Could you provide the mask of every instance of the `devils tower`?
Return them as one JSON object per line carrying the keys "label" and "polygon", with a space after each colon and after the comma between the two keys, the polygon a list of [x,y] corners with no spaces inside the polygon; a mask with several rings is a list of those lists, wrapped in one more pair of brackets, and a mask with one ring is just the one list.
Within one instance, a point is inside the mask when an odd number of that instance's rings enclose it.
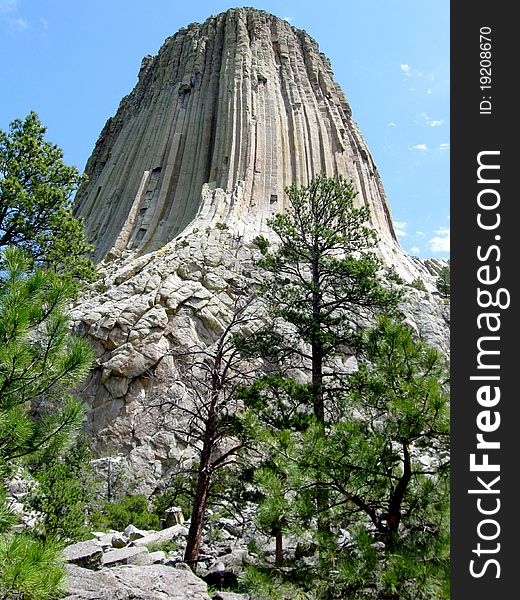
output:
{"label": "devils tower", "polygon": [[[104,127],[86,167],[88,182],[78,191],[75,210],[85,221],[87,233],[95,248],[95,259],[101,263],[102,282],[85,294],[73,313],[77,327],[89,337],[97,351],[96,368],[82,392],[90,407],[88,426],[97,453],[123,452],[137,483],[149,491],[179,464],[183,453],[160,405],[183,393],[174,356],[177,349],[213,343],[228,322],[238,286],[250,287],[261,278],[256,264],[259,254],[252,241],[259,234],[268,235],[267,219],[285,208],[284,186],[307,183],[318,172],[352,179],[358,192],[357,203],[369,206],[372,224],[379,232],[381,257],[407,280],[429,276],[424,264],[407,256],[397,241],[381,179],[369,151],[353,119],[346,96],[334,80],[330,62],[319,50],[317,43],[305,32],[265,12],[249,8],[233,9],[182,29],[167,39],[157,55],[144,58],[136,85]],[[409,309],[408,322],[446,350],[448,344],[445,307],[417,296]]]}
{"label": "devils tower", "polygon": [[[361,202],[370,207],[374,227],[390,242],[396,241],[387,201],[376,166],[352,116],[346,96],[334,80],[330,63],[307,33],[261,10],[235,8],[199,24],[194,23],[167,39],[157,56],[144,58],[136,87],[121,103],[116,115],[107,122],[86,168],[90,181],[77,195],[77,214],[84,217],[99,260],[111,251],[117,255],[124,247],[142,252],[158,249],[182,232],[197,215],[223,220],[239,234],[256,235],[268,217],[284,208],[284,187],[294,182],[307,183],[314,174],[343,175],[354,181]],[[216,190],[223,190],[225,198],[216,199]]]}

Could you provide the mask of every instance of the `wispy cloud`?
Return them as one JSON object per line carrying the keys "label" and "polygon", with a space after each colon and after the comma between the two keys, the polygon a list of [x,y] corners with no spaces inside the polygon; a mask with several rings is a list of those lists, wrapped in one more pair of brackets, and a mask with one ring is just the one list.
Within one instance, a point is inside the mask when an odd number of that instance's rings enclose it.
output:
{"label": "wispy cloud", "polygon": [[425,237],[425,233],[423,231],[417,230],[415,233],[416,237],[420,238],[424,238]]}
{"label": "wispy cloud", "polygon": [[10,18],[8,21],[12,28],[21,31],[26,30],[30,27],[28,23],[25,19],[21,17],[16,17],[18,18]]}
{"label": "wispy cloud", "polygon": [[424,112],[420,112],[415,119],[415,123],[426,126],[431,127],[437,127],[441,126],[445,121],[441,119],[434,119],[430,118],[428,114]]}
{"label": "wispy cloud", "polygon": [[432,238],[428,241],[430,248],[434,253],[445,253],[450,251],[450,229],[442,227],[434,231],[437,235]]}
{"label": "wispy cloud", "polygon": [[405,77],[407,77],[411,76],[411,67],[408,65],[410,64],[404,63],[406,64],[401,64],[400,67],[401,71],[404,73]]}
{"label": "wispy cloud", "polygon": [[450,143],[441,143],[439,146],[439,150],[444,151],[446,151],[450,149]]}
{"label": "wispy cloud", "polygon": [[415,245],[410,248],[410,253],[416,255],[420,253],[420,248],[417,246]]}
{"label": "wispy cloud", "polygon": [[409,149],[415,150],[423,152],[428,150],[428,148],[427,144],[421,143],[422,144],[417,144],[410,147]]}
{"label": "wispy cloud", "polygon": [[288,21],[290,24],[293,20],[293,17],[291,16],[284,16],[283,19],[284,20]]}
{"label": "wispy cloud", "polygon": [[18,0],[0,0],[0,14],[4,14],[11,13],[16,11],[18,6]]}
{"label": "wispy cloud", "polygon": [[406,231],[406,229],[408,225],[408,223],[404,221],[394,221],[394,226],[396,235],[400,237],[405,237],[408,235]]}
{"label": "wispy cloud", "polygon": [[396,127],[396,123],[392,121],[388,123],[388,127],[394,128]]}

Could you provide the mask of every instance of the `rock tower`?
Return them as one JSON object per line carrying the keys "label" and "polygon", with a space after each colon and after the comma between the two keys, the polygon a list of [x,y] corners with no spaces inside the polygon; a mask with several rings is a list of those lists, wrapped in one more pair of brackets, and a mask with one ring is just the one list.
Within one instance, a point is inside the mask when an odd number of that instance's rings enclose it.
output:
{"label": "rock tower", "polygon": [[[156,56],[144,58],[134,90],[122,100],[116,115],[107,121],[85,170],[90,179],[77,193],[75,212],[84,219],[104,280],[85,294],[72,313],[77,327],[89,337],[97,351],[97,366],[81,393],[90,406],[88,425],[98,455],[122,453],[140,490],[148,492],[177,468],[185,450],[178,442],[170,413],[155,407],[183,392],[175,359],[176,348],[211,345],[229,322],[238,286],[251,286],[262,277],[255,264],[259,254],[252,241],[258,234],[268,235],[267,218],[284,209],[284,187],[292,183],[303,184],[319,172],[352,178],[359,193],[356,201],[368,206],[381,239],[380,251],[385,261],[409,281],[418,276],[432,279],[423,263],[406,255],[397,242],[385,194],[376,166],[354,121],[345,95],[333,78],[331,66],[310,35],[263,11],[243,7],[210,17],[202,24],[192,24],[168,38]],[[446,307],[412,289],[408,310],[410,323],[439,346],[448,349]]]}
{"label": "rock tower", "polygon": [[144,58],[136,87],[121,103],[116,115],[106,123],[86,168],[90,180],[77,195],[77,214],[85,217],[89,235],[96,247],[96,259],[119,255],[123,249],[134,249],[142,253],[158,249],[185,230],[197,217],[209,223],[223,221],[236,233],[250,239],[263,230],[267,218],[284,207],[284,187],[294,182],[305,183],[316,173],[341,174],[353,180],[359,193],[359,202],[370,206],[373,223],[385,240],[397,243],[385,194],[376,166],[352,116],[346,96],[334,80],[329,60],[320,52],[317,44],[307,33],[263,11],[242,8],[211,17],[202,24],[194,23],[167,39],[157,55]]}

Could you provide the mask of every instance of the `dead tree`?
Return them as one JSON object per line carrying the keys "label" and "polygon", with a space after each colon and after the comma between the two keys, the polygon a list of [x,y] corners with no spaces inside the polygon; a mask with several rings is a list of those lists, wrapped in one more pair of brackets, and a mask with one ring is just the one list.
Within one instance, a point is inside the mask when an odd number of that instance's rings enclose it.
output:
{"label": "dead tree", "polygon": [[258,365],[244,357],[243,349],[252,330],[261,324],[260,318],[251,310],[252,300],[240,306],[235,306],[231,320],[215,342],[206,348],[195,347],[177,354],[178,364],[182,364],[179,382],[187,389],[187,398],[175,400],[175,406],[180,413],[189,418],[186,429],[177,429],[176,434],[183,434],[187,443],[195,450],[198,460],[194,498],[184,559],[195,572],[200,553],[201,542],[211,485],[216,471],[234,464],[239,453],[245,446],[247,440],[237,432],[237,416],[240,406],[236,393],[239,387],[250,383],[256,372]]}

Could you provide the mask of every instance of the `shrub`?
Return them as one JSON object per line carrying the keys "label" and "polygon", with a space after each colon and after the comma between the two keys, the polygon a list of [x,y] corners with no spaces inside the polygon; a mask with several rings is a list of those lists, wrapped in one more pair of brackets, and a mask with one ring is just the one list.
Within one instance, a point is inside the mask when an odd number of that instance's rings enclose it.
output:
{"label": "shrub", "polygon": [[420,291],[427,292],[427,289],[424,282],[421,278],[415,278],[410,284],[410,286]]}
{"label": "shrub", "polygon": [[121,531],[131,524],[140,529],[157,529],[159,526],[159,519],[158,515],[150,511],[148,498],[143,493],[127,497],[117,504],[105,503],[102,509],[95,512],[92,516],[91,521],[93,526],[98,529],[112,529]]}
{"label": "shrub", "polygon": [[267,253],[270,243],[268,239],[261,235],[255,237],[252,242],[254,246],[258,248],[263,255]]}
{"label": "shrub", "polygon": [[87,440],[83,439],[70,451],[63,457],[56,457],[45,465],[33,465],[33,477],[40,483],[34,490],[29,499],[30,506],[44,515],[40,528],[43,537],[53,537],[72,542],[87,538],[88,530],[86,523],[87,511],[92,493],[93,475],[89,460],[90,454]]}

